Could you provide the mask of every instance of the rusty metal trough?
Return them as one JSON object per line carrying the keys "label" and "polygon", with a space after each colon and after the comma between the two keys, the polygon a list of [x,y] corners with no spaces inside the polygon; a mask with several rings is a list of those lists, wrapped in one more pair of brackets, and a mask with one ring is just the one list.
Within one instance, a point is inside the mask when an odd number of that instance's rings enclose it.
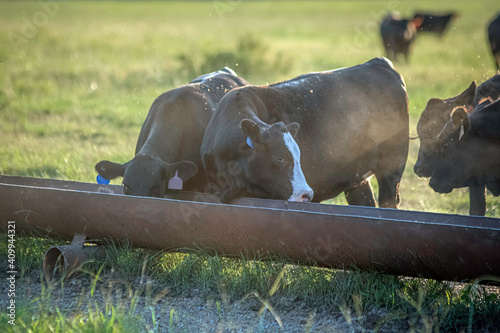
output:
{"label": "rusty metal trough", "polygon": [[[215,196],[173,190],[163,199],[123,196],[121,186],[105,185],[23,177],[0,176],[0,220],[5,221],[16,221],[16,230],[40,236],[57,235],[71,241],[75,235],[84,234],[90,239],[98,240],[103,238],[129,241],[133,246],[161,250],[196,249],[224,256],[263,259],[269,256],[281,257],[304,264],[343,269],[355,268],[391,274],[454,281],[468,281],[484,275],[500,276],[500,219],[493,218],[363,207],[330,205],[244,198],[237,200],[231,204],[221,204]],[[6,229],[6,223],[1,223],[1,230]]]}

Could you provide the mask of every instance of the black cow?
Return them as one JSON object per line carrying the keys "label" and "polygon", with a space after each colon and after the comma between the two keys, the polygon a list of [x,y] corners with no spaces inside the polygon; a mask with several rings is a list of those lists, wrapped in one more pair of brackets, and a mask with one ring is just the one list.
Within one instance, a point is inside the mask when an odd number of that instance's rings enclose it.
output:
{"label": "black cow", "polygon": [[485,185],[496,195],[500,194],[500,139],[500,100],[478,108],[474,112],[469,114],[464,108],[458,108],[453,111],[448,121],[439,135],[436,144],[436,150],[439,161],[433,171],[429,185],[438,193],[449,193],[454,188],[469,186]]}
{"label": "black cow", "polygon": [[497,14],[496,18],[495,18],[489,23],[488,28],[488,37],[490,46],[494,59],[497,71],[498,70],[500,69],[500,14]]}
{"label": "black cow", "polygon": [[[414,167],[414,172],[420,177],[431,177],[434,168],[438,162],[435,152],[435,144],[438,136],[448,120],[452,112],[456,107],[463,106],[470,112],[479,106],[481,101],[486,100],[485,104],[490,100],[494,100],[499,97],[500,91],[500,75],[496,75],[483,83],[477,87],[475,82],[472,82],[470,86],[462,93],[452,98],[444,99],[433,98],[428,101],[426,107],[422,113],[417,126],[417,130],[420,141],[420,145],[418,153],[418,158]],[[469,186],[470,198],[470,206],[469,213],[472,215],[484,215],[486,210],[485,191],[485,186]]]}
{"label": "black cow", "polygon": [[442,37],[444,33],[450,22],[458,18],[458,14],[456,12],[452,12],[444,15],[440,15],[425,13],[416,13],[413,18],[423,18],[422,22],[420,26],[417,30],[420,32],[428,32],[437,34],[440,37]]}
{"label": "black cow", "polygon": [[437,137],[448,120],[453,109],[459,106],[466,106],[472,112],[472,104],[475,96],[476,86],[475,80],[464,92],[454,97],[446,99],[432,98],[430,99],[421,115],[417,125],[417,131],[420,142],[417,161],[414,167],[414,172],[420,177],[430,177],[437,162],[435,158],[434,150]]}
{"label": "black cow", "polygon": [[[225,202],[235,197],[245,195],[269,198],[307,201],[311,195],[309,185],[314,191],[313,201],[319,202],[336,196],[344,191],[349,204],[375,206],[375,200],[367,178],[375,173],[379,186],[379,206],[397,208],[400,201],[399,185],[407,159],[409,138],[408,97],[403,79],[393,68],[391,62],[384,58],[377,58],[357,66],[319,73],[306,74],[293,79],[268,86],[252,86],[235,89],[223,98],[207,128],[201,149],[202,158],[211,184]],[[301,166],[307,183],[303,181]]]}
{"label": "black cow", "polygon": [[388,14],[381,23],[380,30],[383,44],[387,57],[393,61],[397,61],[398,54],[403,54],[407,62],[409,61],[409,53],[411,44],[413,43],[417,35],[417,31],[421,24],[423,18],[419,17],[412,19],[401,19],[397,14]]}
{"label": "black cow", "polygon": [[128,195],[163,197],[167,188],[169,179],[178,173],[178,177],[185,181],[183,189],[202,191],[206,186],[206,178],[203,173],[196,174],[197,168],[203,168],[199,154],[199,150],[206,126],[210,120],[214,109],[225,94],[234,88],[243,86],[249,83],[238,77],[235,72],[227,67],[219,71],[201,76],[192,81],[188,84],[161,94],[153,103],[140,132],[135,151],[135,158],[123,164],[104,161],[97,163],[95,167],[97,172],[106,179],[112,179],[123,176],[124,193]]}

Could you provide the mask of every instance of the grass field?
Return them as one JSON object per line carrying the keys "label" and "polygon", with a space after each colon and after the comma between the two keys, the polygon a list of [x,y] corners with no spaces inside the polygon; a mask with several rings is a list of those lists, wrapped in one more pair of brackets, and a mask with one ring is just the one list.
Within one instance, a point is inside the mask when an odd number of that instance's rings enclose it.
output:
{"label": "grass field", "polygon": [[[140,128],[154,99],[161,93],[185,83],[199,75],[228,65],[253,84],[272,83],[306,73],[356,65],[384,54],[378,31],[379,22],[388,11],[396,10],[405,16],[411,16],[415,10],[457,10],[461,16],[442,39],[429,35],[418,36],[408,64],[400,61],[394,66],[405,78],[410,101],[411,135],[416,135],[416,122],[430,97],[449,98],[461,92],[474,80],[479,84],[496,74],[486,41],[485,26],[499,7],[497,1],[302,1],[254,1],[153,2],[103,1],[62,2],[43,1],[0,1],[0,174],[64,179],[95,182],[94,164],[103,159],[125,162],[132,158]],[[407,166],[401,186],[402,209],[463,214],[468,214],[468,193],[466,189],[458,189],[447,195],[436,195],[428,185],[428,179],[419,179],[413,172],[419,142],[413,139]],[[488,195],[487,216],[500,217],[500,199]],[[459,313],[469,305],[461,298],[456,309],[448,299],[448,307]],[[331,281],[332,277],[319,274],[308,281]],[[31,262],[24,265],[27,273],[39,265]],[[330,289],[322,295],[331,298],[339,289]],[[446,302],[447,291],[442,292],[438,303]],[[321,290],[317,288],[313,298],[320,299]],[[283,284],[299,289],[292,280]],[[331,202],[345,204],[343,196]],[[418,288],[414,285],[411,297],[416,297]],[[167,278],[176,280],[174,272]]]}

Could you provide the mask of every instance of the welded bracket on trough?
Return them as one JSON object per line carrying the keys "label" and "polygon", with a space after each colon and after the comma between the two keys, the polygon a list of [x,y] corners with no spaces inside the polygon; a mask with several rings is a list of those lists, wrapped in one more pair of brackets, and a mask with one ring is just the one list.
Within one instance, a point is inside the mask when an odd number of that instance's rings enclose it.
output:
{"label": "welded bracket on trough", "polygon": [[43,264],[44,275],[47,282],[50,283],[57,273],[63,279],[69,278],[74,273],[86,262],[93,256],[95,256],[100,249],[98,246],[85,246],[86,235],[75,234],[71,244],[63,246],[54,246],[48,249],[44,255]]}

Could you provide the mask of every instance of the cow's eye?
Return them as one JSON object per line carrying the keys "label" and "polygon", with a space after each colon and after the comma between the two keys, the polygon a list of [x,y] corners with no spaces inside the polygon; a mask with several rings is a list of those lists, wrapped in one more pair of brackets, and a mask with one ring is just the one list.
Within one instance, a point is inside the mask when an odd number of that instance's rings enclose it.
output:
{"label": "cow's eye", "polygon": [[443,142],[441,143],[437,146],[437,148],[438,152],[442,155],[444,155],[448,149],[449,143],[447,142]]}
{"label": "cow's eye", "polygon": [[274,164],[279,167],[281,168],[286,166],[288,161],[286,157],[282,155],[278,155],[274,157]]}

